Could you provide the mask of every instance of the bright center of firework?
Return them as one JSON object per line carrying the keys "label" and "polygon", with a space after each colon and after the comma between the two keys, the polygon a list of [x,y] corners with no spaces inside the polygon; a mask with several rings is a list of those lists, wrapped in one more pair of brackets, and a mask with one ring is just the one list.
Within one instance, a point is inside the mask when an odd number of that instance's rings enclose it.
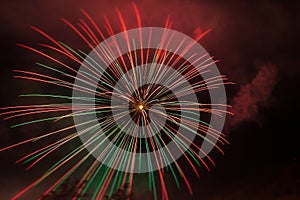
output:
{"label": "bright center of firework", "polygon": [[141,110],[145,109],[143,108],[145,107],[141,104],[137,107]]}

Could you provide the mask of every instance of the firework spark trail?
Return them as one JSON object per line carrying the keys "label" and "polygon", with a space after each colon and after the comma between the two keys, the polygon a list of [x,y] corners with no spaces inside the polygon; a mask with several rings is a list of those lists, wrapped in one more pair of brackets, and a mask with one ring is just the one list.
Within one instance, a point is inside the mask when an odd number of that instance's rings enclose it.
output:
{"label": "firework spark trail", "polygon": [[[14,70],[16,78],[52,85],[61,88],[76,91],[83,95],[94,95],[94,97],[74,96],[51,94],[32,94],[20,95],[26,97],[45,97],[57,100],[64,100],[64,103],[18,106],[0,108],[0,116],[4,116],[6,120],[25,117],[36,117],[35,119],[19,123],[15,127],[50,121],[56,122],[60,120],[97,114],[97,118],[78,123],[2,148],[0,152],[28,143],[44,140],[54,135],[60,138],[53,142],[31,152],[16,161],[27,165],[27,171],[58,150],[84,135],[89,135],[89,139],[77,146],[71,151],[66,153],[41,176],[11,199],[17,199],[51,175],[68,165],[72,160],[76,162],[58,179],[45,191],[40,199],[56,189],[84,165],[88,165],[76,186],[77,190],[73,199],[92,191],[92,199],[103,199],[105,195],[111,196],[115,188],[124,188],[128,183],[127,194],[131,195],[133,186],[135,168],[142,165],[142,159],[133,155],[142,153],[142,140],[146,153],[152,153],[153,157],[147,156],[145,162],[148,167],[149,188],[157,199],[155,176],[158,175],[161,188],[161,199],[168,199],[168,192],[164,177],[165,167],[169,169],[179,189],[178,173],[192,195],[192,188],[184,171],[173,153],[164,137],[175,141],[174,145],[198,177],[197,166],[203,166],[209,171],[209,166],[197,152],[202,152],[214,166],[213,161],[199,145],[185,135],[184,131],[188,131],[214,146],[218,150],[223,153],[221,149],[212,139],[218,140],[222,144],[228,143],[223,134],[208,123],[199,119],[197,113],[206,113],[219,117],[223,117],[227,114],[232,114],[227,110],[228,104],[202,103],[180,99],[189,95],[218,88],[224,84],[231,84],[224,75],[219,75],[204,79],[198,78],[211,72],[210,67],[217,63],[207,53],[201,54],[189,54],[190,49],[211,30],[197,36],[196,40],[188,42],[184,39],[180,41],[172,53],[165,50],[170,48],[175,36],[175,32],[169,33],[172,23],[168,16],[159,43],[154,50],[150,47],[153,40],[153,34],[151,30],[145,43],[140,14],[137,6],[133,4],[138,30],[138,40],[131,39],[121,11],[115,9],[121,25],[121,34],[124,39],[127,53],[122,56],[122,48],[115,36],[116,32],[107,17],[105,17],[104,33],[90,15],[86,11],[81,10],[86,19],[79,19],[77,27],[65,19],[61,19],[94,53],[94,57],[81,50],[75,50],[35,27],[31,27],[53,44],[39,44],[42,48],[58,53],[73,62],[80,65],[85,71],[77,70],[65,60],[60,60],[49,54],[35,48],[22,44],[17,45],[40,55],[56,64],[54,67],[40,63],[35,63],[40,67],[56,73],[52,75],[32,71]],[[138,119],[135,123],[145,125],[145,130],[137,125],[133,126],[128,117],[129,113],[133,119]],[[144,83],[160,83],[169,87],[156,86],[152,84],[144,88],[139,87]],[[106,34],[111,38],[111,44],[101,42],[107,39]],[[119,104],[115,105],[110,103],[112,95]],[[128,109],[128,103],[122,103],[127,102],[137,106]],[[82,84],[74,84],[69,79],[75,80]],[[181,59],[184,55],[189,55],[182,63]],[[124,121],[120,128],[116,121]],[[109,137],[110,143],[104,147],[105,142]],[[139,138],[140,133],[144,134],[146,139]],[[149,67],[137,67],[148,63]],[[121,84],[123,88],[117,88],[115,84]],[[101,153],[94,155],[100,147]],[[92,189],[92,185],[97,182],[96,188]],[[98,86],[96,91],[92,89],[94,85]],[[117,109],[117,114],[110,112]],[[110,67],[106,69],[101,63]],[[114,152],[116,144],[119,149]],[[179,131],[174,125],[181,127]],[[124,171],[116,170],[124,167]],[[132,98],[133,90],[136,96]],[[147,102],[143,106],[140,102]],[[61,134],[68,133],[67,137]],[[173,91],[171,96],[168,91]],[[155,104],[160,107],[151,106]],[[166,150],[157,151],[162,148]],[[148,44],[148,48],[143,47]]]}

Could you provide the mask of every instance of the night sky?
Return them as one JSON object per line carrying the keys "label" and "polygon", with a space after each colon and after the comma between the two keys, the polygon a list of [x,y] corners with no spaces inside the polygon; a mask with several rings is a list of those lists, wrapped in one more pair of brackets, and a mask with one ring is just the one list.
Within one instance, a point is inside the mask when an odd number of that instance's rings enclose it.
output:
{"label": "night sky", "polygon": [[[175,0],[157,1],[144,0],[136,2],[141,14],[143,26],[163,26],[168,15],[173,19],[173,28],[192,37],[208,29],[213,30],[199,42],[216,59],[221,61],[217,65],[221,73],[227,75],[230,81],[237,83],[227,87],[228,103],[233,106],[231,110],[236,115],[227,117],[224,131],[230,144],[222,147],[225,152],[224,156],[217,152],[212,152],[212,156],[216,163],[210,172],[203,171],[199,180],[190,175],[194,196],[189,196],[186,186],[177,190],[173,183],[169,182],[170,199],[206,200],[269,199],[287,200],[300,199],[300,177],[298,128],[299,122],[299,67],[299,24],[300,16],[299,5],[288,3],[288,1],[276,2],[264,0],[256,3],[252,1],[219,1]],[[0,8],[1,37],[0,88],[0,107],[26,104],[29,100],[17,96],[34,91],[46,91],[51,88],[32,82],[14,79],[12,70],[17,69],[31,70],[35,68],[34,64],[41,58],[26,50],[16,46],[17,43],[33,45],[47,41],[29,27],[34,26],[38,27],[61,40],[78,47],[83,43],[77,43],[77,38],[72,36],[72,32],[60,19],[65,18],[75,23],[82,15],[79,9],[84,8],[101,25],[104,21],[102,16],[107,16],[113,23],[117,21],[115,7],[119,8],[131,28],[136,24],[131,4],[126,1],[102,1],[56,0],[46,1],[29,0],[25,1],[17,0],[13,1],[2,0]],[[14,163],[24,152],[28,146],[24,146],[0,153],[0,199],[7,200],[39,176],[43,166],[36,167],[26,173],[23,165]],[[0,148],[29,137],[34,131],[39,132],[51,127],[44,125],[31,126],[12,130],[10,126],[14,124],[16,120],[4,120],[0,115]],[[151,199],[151,193],[145,190],[141,191],[136,190],[135,194],[138,199]],[[40,194],[40,190],[34,190],[32,196],[28,195],[24,199],[36,198],[36,194]]]}

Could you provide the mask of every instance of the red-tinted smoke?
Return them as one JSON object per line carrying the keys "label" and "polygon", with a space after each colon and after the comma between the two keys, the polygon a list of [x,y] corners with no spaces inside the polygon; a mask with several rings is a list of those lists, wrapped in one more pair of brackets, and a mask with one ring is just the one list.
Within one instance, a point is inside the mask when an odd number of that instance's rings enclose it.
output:
{"label": "red-tinted smoke", "polygon": [[278,75],[276,66],[272,64],[266,64],[260,66],[257,74],[251,82],[241,86],[239,91],[237,95],[232,99],[232,103],[233,108],[232,110],[235,116],[230,122],[230,126],[234,126],[241,122],[246,121],[257,121],[257,116],[258,110],[260,106],[268,106],[271,97],[272,91],[278,80]]}

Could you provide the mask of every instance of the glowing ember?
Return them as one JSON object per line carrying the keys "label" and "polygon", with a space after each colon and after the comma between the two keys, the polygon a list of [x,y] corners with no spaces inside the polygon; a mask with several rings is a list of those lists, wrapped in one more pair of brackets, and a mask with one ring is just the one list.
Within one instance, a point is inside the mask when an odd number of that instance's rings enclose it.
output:
{"label": "glowing ember", "polygon": [[138,107],[141,111],[142,109],[143,111],[144,107],[143,105],[139,105]]}

